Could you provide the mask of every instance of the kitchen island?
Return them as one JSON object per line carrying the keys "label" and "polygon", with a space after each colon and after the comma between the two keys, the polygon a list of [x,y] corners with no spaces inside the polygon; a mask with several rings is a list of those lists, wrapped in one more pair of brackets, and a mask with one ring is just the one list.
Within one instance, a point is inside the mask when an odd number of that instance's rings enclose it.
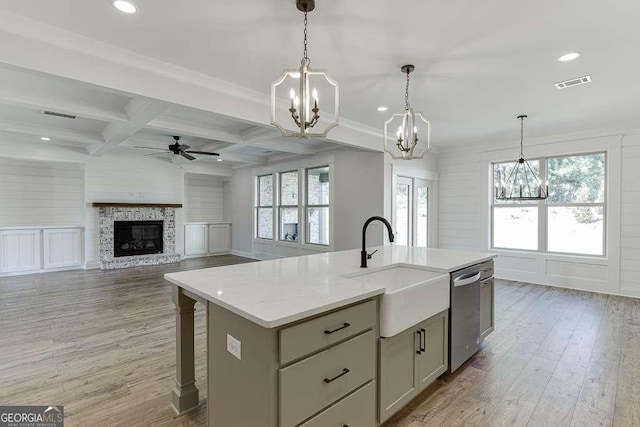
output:
{"label": "kitchen island", "polygon": [[[351,420],[349,425],[375,425],[380,421],[377,408],[379,366],[378,353],[381,324],[394,331],[414,322],[441,322],[434,330],[446,334],[449,303],[448,293],[443,292],[444,282],[448,290],[449,273],[490,260],[495,256],[489,253],[406,247],[391,245],[377,248],[366,269],[359,268],[360,251],[352,250],[168,274],[164,277],[174,285],[173,298],[176,308],[177,363],[173,407],[178,414],[196,408],[199,402],[193,367],[193,317],[195,301],[201,301],[207,306],[208,410],[209,425],[265,426],[306,425],[322,425],[345,414],[357,414],[360,418]],[[390,293],[406,289],[417,292],[439,292],[437,303],[423,313],[409,310],[396,316],[381,309],[395,306],[386,303],[385,293],[389,292],[387,300],[408,303],[418,294],[398,293],[395,301]],[[431,357],[426,333],[420,336],[418,351]],[[445,349],[437,374],[446,371],[446,336],[442,340]],[[399,286],[391,281],[407,281]]]}

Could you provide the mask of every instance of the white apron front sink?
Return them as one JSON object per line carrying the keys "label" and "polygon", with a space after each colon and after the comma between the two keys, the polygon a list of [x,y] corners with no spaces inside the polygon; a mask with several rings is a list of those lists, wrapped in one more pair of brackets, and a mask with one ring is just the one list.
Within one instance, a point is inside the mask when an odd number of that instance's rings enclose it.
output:
{"label": "white apron front sink", "polygon": [[343,277],[369,284],[385,286],[386,290],[381,299],[380,312],[380,336],[385,337],[390,337],[440,312],[449,308],[450,298],[450,277],[448,273],[438,273],[411,266],[398,264],[371,272],[367,271],[348,274]]}

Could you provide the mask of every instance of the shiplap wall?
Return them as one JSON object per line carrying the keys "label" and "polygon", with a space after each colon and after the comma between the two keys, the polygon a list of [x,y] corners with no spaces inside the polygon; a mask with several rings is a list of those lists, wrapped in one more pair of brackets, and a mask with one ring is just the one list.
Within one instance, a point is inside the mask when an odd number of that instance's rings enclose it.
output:
{"label": "shiplap wall", "polygon": [[[573,154],[583,152],[607,151],[609,164],[608,179],[607,257],[584,257],[554,254],[496,250],[496,277],[587,290],[640,297],[640,189],[636,188],[640,175],[637,164],[640,159],[640,136],[611,135],[561,141],[547,140],[528,145],[527,154],[532,157]],[[468,150],[454,149],[441,152],[438,160],[440,193],[439,200],[439,247],[464,250],[488,250],[490,233],[490,162],[516,158],[517,151],[508,145],[496,144],[482,151],[477,148]]]}
{"label": "shiplap wall", "polygon": [[83,165],[76,163],[54,162],[0,158],[0,227],[17,226],[78,225],[82,225],[84,221],[84,176]]}
{"label": "shiplap wall", "polygon": [[197,174],[185,174],[184,183],[184,204],[185,222],[220,222],[224,220],[224,183],[219,177]]}
{"label": "shiplap wall", "polygon": [[[93,158],[86,161],[87,198],[86,209],[86,257],[88,266],[94,266],[98,259],[98,242],[99,236],[98,209],[90,206],[94,202],[116,202],[183,203],[183,175],[181,170],[172,164],[152,159],[143,159],[136,157],[111,157]],[[176,248],[183,248],[181,226],[183,215],[182,209],[176,209],[176,224],[178,228],[176,236]]]}
{"label": "shiplap wall", "polygon": [[640,135],[626,135],[622,141],[621,208],[621,272],[620,276],[621,284],[621,293],[634,296],[640,297],[640,169],[638,165],[640,161]]}

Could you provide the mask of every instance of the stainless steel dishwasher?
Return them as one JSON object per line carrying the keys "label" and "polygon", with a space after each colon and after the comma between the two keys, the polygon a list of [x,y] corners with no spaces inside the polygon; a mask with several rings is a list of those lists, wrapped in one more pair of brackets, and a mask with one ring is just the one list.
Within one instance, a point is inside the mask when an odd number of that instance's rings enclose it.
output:
{"label": "stainless steel dishwasher", "polygon": [[477,264],[451,273],[450,324],[450,334],[449,371],[453,372],[478,351],[480,340],[480,287],[481,265]]}

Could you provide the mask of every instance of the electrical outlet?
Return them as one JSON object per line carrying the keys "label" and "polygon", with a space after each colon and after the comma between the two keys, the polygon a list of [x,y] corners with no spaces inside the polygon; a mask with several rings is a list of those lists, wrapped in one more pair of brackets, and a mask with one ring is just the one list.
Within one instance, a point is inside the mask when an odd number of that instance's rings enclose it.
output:
{"label": "electrical outlet", "polygon": [[237,358],[239,360],[241,360],[241,341],[240,341],[231,335],[227,333],[227,351]]}

